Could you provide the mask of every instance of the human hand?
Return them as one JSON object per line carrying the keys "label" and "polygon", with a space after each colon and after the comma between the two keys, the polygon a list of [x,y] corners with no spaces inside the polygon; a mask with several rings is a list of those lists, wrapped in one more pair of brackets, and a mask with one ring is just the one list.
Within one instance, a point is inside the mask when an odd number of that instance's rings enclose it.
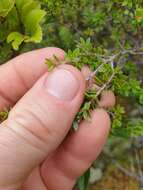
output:
{"label": "human hand", "polygon": [[51,58],[55,55],[62,60],[64,59],[64,52],[57,48],[47,48],[38,50],[21,55],[5,64],[0,67],[0,112],[5,108],[13,107],[7,120],[1,123],[0,130],[0,190],[58,190],[71,190],[79,176],[82,175],[97,157],[101,151],[109,131],[110,125],[110,120],[108,114],[102,109],[95,110],[92,114],[91,122],[85,121],[81,123],[78,131],[74,133],[72,132],[68,133],[74,118],[82,103],[85,89],[85,83],[84,78],[80,72],[72,66],[64,65],[59,66],[51,73],[47,73],[47,68],[44,62],[45,58]]}

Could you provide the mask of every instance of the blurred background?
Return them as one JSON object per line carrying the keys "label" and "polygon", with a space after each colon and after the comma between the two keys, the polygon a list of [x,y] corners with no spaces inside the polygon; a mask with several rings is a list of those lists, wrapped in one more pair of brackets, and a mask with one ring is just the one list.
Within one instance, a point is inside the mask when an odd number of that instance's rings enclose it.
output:
{"label": "blurred background", "polygon": [[[31,43],[23,43],[16,52],[6,40],[6,35],[12,31],[12,22],[7,24],[7,20],[0,19],[0,64],[3,64],[10,59],[20,54],[31,50],[48,46],[56,46],[62,48],[67,52],[69,48],[73,50],[76,46],[77,41],[82,37],[85,39],[90,38],[93,44],[109,51],[117,51],[122,48],[134,49],[141,51],[143,50],[143,5],[142,1],[132,0],[64,0],[41,0],[42,9],[46,11],[46,15],[42,21],[43,39],[39,44]],[[90,190],[143,190],[143,137],[132,138],[110,137],[102,153],[93,165],[91,169],[90,183],[91,185]],[[127,107],[128,113],[135,120],[138,116],[143,117],[143,107],[137,105],[129,101],[123,103]],[[125,61],[130,61],[138,66],[138,77],[142,82],[143,76],[143,55],[134,57],[130,57]],[[7,30],[5,30],[5,25],[7,26]]]}

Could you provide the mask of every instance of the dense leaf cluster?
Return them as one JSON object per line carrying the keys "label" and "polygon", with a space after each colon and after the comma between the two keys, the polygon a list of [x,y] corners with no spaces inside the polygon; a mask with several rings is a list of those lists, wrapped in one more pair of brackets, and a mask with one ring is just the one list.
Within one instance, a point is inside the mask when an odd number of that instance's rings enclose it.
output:
{"label": "dense leaf cluster", "polygon": [[[91,0],[73,0],[69,1],[57,0],[53,1],[45,0],[43,6],[47,13],[45,24],[46,26],[47,43],[57,45],[68,50],[67,59],[75,66],[80,69],[85,65],[88,65],[93,72],[92,76],[89,76],[94,79],[94,83],[100,87],[98,90],[89,88],[85,95],[85,102],[82,107],[76,118],[77,122],[74,122],[73,126],[77,129],[79,121],[86,118],[91,114],[89,110],[97,107],[97,102],[99,101],[101,92],[106,89],[110,89],[114,91],[119,100],[118,105],[111,110],[108,110],[111,115],[112,121],[112,134],[120,136],[132,136],[142,134],[142,116],[139,115],[135,127],[133,120],[134,120],[130,114],[127,101],[136,107],[140,104],[143,105],[143,97],[142,78],[140,70],[141,60],[143,55],[142,48],[143,50],[142,43],[143,33],[142,29],[143,25],[143,7],[142,1],[132,0],[115,0],[111,1]],[[122,106],[123,99],[125,101]]]}
{"label": "dense leaf cluster", "polygon": [[[118,98],[118,105],[112,109],[108,109],[112,119],[112,128],[111,135],[125,136],[123,137],[138,135],[143,133],[143,119],[138,117],[137,126],[129,115],[126,110],[127,110],[126,105],[123,107],[119,105],[122,99],[128,100],[132,101],[132,104],[138,104],[143,105],[143,90],[142,83],[143,82],[139,81],[137,65],[132,62],[133,57],[141,53],[142,52],[138,52],[128,49],[108,50],[92,44],[90,40],[83,40],[82,38],[73,51],[69,50],[67,55],[67,59],[70,60],[71,64],[80,69],[85,65],[89,67],[92,71],[87,80],[88,81],[92,80],[92,86],[88,88],[85,94],[85,101],[81,109],[77,115],[76,119],[77,123],[74,121],[74,128],[77,128],[78,124],[83,119],[88,119],[90,116],[90,110],[94,109],[94,108],[98,107],[98,101],[99,103],[101,93],[105,90],[112,90]],[[123,58],[127,58],[128,62],[127,60]]]}
{"label": "dense leaf cluster", "polygon": [[[65,0],[0,0],[0,63],[1,63],[23,52],[42,47],[49,46],[57,46],[62,48],[67,51],[66,61],[81,70],[85,65],[89,67],[92,72],[87,78],[87,83],[93,83],[89,85],[85,94],[85,100],[73,124],[74,129],[77,130],[78,126],[82,119],[90,119],[91,110],[97,107],[103,90],[112,90],[115,94],[117,98],[117,105],[107,110],[111,117],[112,121],[111,136],[128,137],[143,135],[143,115],[141,111],[143,103],[143,72],[142,68],[143,50],[143,2],[139,0]],[[80,189],[85,189],[89,177],[89,173],[85,173],[87,177],[82,177],[79,183]],[[55,66],[50,60],[45,61],[51,71]],[[0,115],[1,121],[7,117],[7,113],[3,112]]]}

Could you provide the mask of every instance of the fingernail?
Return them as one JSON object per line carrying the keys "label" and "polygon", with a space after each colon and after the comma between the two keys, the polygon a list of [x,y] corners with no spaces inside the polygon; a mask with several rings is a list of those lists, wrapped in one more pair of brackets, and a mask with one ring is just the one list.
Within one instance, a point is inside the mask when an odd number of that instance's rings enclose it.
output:
{"label": "fingernail", "polygon": [[76,95],[78,91],[80,85],[79,82],[74,75],[74,74],[67,70],[63,69],[57,69],[47,77],[46,82],[46,88],[49,94],[50,94],[58,98],[59,99],[66,101],[71,101]]}

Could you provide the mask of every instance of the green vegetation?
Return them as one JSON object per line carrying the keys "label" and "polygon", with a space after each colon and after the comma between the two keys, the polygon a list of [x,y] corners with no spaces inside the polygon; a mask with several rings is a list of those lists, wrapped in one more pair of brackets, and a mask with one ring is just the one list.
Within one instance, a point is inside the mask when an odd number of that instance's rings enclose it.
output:
{"label": "green vegetation", "polygon": [[[67,53],[66,60],[76,67],[81,70],[84,65],[88,66],[92,71],[87,80],[89,84],[85,96],[85,100],[72,126],[77,130],[80,122],[84,119],[90,119],[90,112],[97,107],[103,90],[112,90],[117,97],[117,105],[107,110],[111,116],[112,122],[111,136],[115,136],[127,138],[143,135],[143,115],[140,111],[143,104],[143,72],[141,68],[143,53],[143,2],[140,0],[79,0],[31,0],[0,0],[0,62],[1,64],[13,57],[27,51],[37,48],[48,46],[57,46],[63,48]],[[86,180],[82,176],[80,186],[80,190],[85,189]],[[46,62],[50,71],[55,67],[49,59]],[[131,110],[137,110],[135,115]]]}

